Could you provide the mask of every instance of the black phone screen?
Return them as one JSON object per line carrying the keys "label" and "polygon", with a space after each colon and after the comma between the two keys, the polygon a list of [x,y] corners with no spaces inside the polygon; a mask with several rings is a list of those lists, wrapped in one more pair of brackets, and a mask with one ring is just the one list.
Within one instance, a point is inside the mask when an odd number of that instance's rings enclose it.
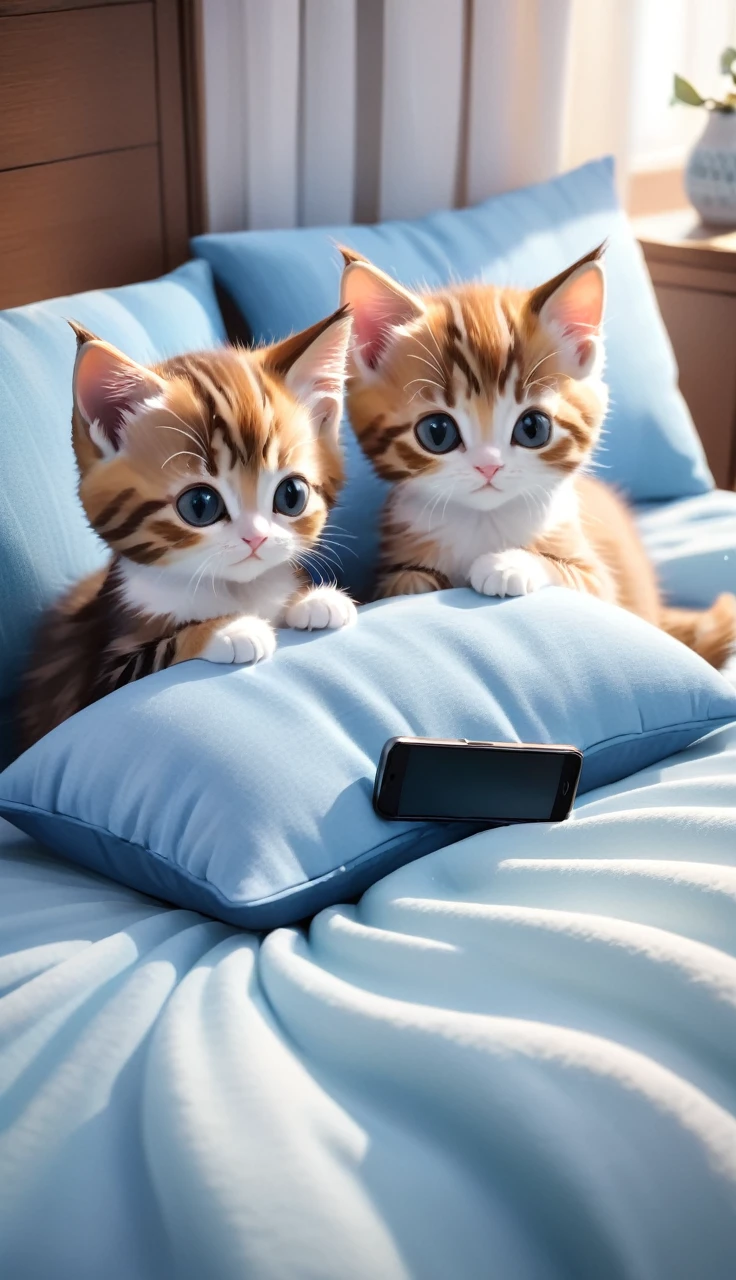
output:
{"label": "black phone screen", "polygon": [[398,801],[397,817],[449,818],[491,820],[502,822],[547,820],[551,818],[563,770],[569,757],[565,752],[505,750],[501,748],[452,747],[429,744],[408,745],[403,783]]}

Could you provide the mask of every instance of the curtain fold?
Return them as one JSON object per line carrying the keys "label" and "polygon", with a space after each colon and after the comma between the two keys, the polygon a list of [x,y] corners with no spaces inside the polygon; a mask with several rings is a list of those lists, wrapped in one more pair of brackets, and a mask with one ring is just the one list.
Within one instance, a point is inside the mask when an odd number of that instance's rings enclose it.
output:
{"label": "curtain fold", "polygon": [[209,229],[267,228],[417,216],[429,211],[477,201],[513,187],[545,179],[588,158],[611,152],[617,159],[621,184],[625,181],[631,126],[627,95],[620,88],[630,80],[634,61],[636,0],[199,0],[202,48],[206,197]]}
{"label": "curtain fold", "polygon": [[470,104],[469,111],[467,200],[472,203],[505,190],[551,177],[562,169],[573,0],[475,0],[472,9],[472,30],[468,88]]}

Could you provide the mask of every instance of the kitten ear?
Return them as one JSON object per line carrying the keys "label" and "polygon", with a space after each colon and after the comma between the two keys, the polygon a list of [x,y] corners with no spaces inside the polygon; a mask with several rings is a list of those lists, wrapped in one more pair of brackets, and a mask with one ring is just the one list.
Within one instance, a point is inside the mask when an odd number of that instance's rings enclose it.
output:
{"label": "kitten ear", "polygon": [[77,322],[72,320],[66,320],[75,335],[78,349],[86,342],[95,341],[99,341],[98,336]]}
{"label": "kitten ear", "polygon": [[268,349],[264,359],[264,367],[282,378],[285,385],[299,401],[307,407],[319,433],[329,435],[336,439],[342,412],[348,349],[352,326],[351,318],[344,306],[328,318]]}
{"label": "kitten ear", "polygon": [[337,244],[337,247],[343,259],[344,267],[356,262],[368,263],[367,259],[357,251],[348,246]]}
{"label": "kitten ear", "polygon": [[341,288],[341,302],[349,307],[353,318],[353,329],[355,341],[354,354],[365,367],[372,370],[377,367],[389,344],[393,330],[422,316],[425,309],[421,299],[400,285],[372,264],[348,251],[352,255],[343,272]]}
{"label": "kitten ear", "polygon": [[589,376],[602,361],[601,331],[605,301],[605,277],[600,259],[605,246],[601,245],[558,276],[532,292],[529,304],[531,313],[538,316],[540,324],[546,328],[557,342],[561,368],[570,376],[579,379]]}
{"label": "kitten ear", "polygon": [[104,456],[110,456],[121,447],[122,433],[126,416],[145,401],[162,393],[165,389],[165,382],[151,371],[131,360],[106,342],[87,336],[87,331],[73,325],[77,335],[78,347],[73,380],[74,406],[88,427],[90,438]]}

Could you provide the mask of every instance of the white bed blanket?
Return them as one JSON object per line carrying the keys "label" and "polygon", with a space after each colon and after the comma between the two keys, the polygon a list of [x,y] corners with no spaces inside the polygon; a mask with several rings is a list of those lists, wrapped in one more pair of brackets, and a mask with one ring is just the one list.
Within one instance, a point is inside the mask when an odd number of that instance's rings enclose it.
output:
{"label": "white bed blanket", "polygon": [[188,912],[173,910],[54,859],[4,827],[0,866],[0,1275],[11,1280],[383,1280],[537,1280],[734,1280],[736,1259],[736,729],[734,725],[636,778],[583,798],[572,821],[555,828],[512,828],[483,834],[406,867],[372,888],[358,905],[324,911],[307,931],[280,929],[262,941]]}

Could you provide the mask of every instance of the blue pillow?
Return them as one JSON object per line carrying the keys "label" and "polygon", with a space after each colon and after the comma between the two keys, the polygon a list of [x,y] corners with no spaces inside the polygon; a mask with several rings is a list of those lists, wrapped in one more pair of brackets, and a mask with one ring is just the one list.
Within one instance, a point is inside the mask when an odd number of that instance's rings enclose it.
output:
{"label": "blue pillow", "polygon": [[[701,494],[713,485],[700,442],[677,384],[676,365],[642,256],[615,192],[612,161],[606,158],[543,184],[496,197],[474,208],[437,213],[424,218],[364,226],[204,235],[193,240],[193,252],[209,261],[217,277],[239,306],[257,342],[281,337],[326,315],[337,305],[342,261],[333,242],[341,241],[357,249],[406,284],[436,286],[471,277],[527,286],[543,282],[607,238],[608,299],[605,324],[611,404],[605,436],[597,460],[601,474],[639,502]],[[348,482],[336,521],[348,536],[346,547],[358,547],[358,559],[346,550],[342,580],[362,597],[368,589],[376,551],[376,515],[385,492],[348,431]]]}
{"label": "blue pillow", "polygon": [[98,567],[109,554],[89,527],[76,495],[77,475],[71,443],[72,380],[76,340],[65,319],[77,320],[136,359],[147,362],[183,351],[218,345],[226,338],[208,265],[194,261],[158,281],[62,298],[0,313],[0,602],[0,766],[12,756],[12,697],[40,613],[75,580]]}
{"label": "blue pillow", "polygon": [[251,669],[190,662],[123,688],[59,726],[0,774],[0,813],[49,848],[130,886],[247,928],[264,929],[288,923],[358,893],[393,868],[469,833],[467,824],[387,823],[374,814],[370,799],[377,761],[386,739],[399,734],[571,743],[585,751],[581,790],[613,782],[675,751],[736,716],[736,690],[691,651],[632,615],[560,587],[515,600],[493,602],[466,589],[404,598],[365,607],[354,629],[318,634],[282,633],[275,660]]}

